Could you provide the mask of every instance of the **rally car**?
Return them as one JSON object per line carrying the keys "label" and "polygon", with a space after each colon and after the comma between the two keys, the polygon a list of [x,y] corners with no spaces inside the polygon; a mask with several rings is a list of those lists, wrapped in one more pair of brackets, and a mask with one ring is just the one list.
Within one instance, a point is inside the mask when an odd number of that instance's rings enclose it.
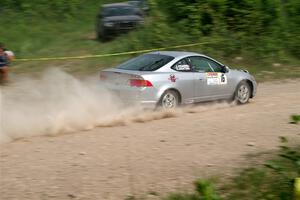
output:
{"label": "rally car", "polygon": [[257,84],[253,76],[246,70],[237,70],[231,69],[216,60],[205,55],[191,52],[169,51],[160,51],[158,52],[153,52],[141,55],[130,60],[114,68],[103,70],[100,74],[100,79],[105,83],[106,87],[126,102],[137,102],[145,106],[155,107],[159,106],[165,109],[175,108],[181,104],[187,104],[206,101],[223,100],[234,100],[240,104],[244,104],[248,102],[250,98],[255,96],[257,88]]}

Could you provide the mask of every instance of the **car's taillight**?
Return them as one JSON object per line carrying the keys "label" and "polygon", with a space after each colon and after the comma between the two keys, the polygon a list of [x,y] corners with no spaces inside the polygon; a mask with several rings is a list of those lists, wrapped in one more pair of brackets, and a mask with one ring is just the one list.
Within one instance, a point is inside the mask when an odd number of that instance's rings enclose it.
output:
{"label": "car's taillight", "polygon": [[103,80],[107,80],[107,76],[104,74],[100,73],[100,80],[105,81]]}
{"label": "car's taillight", "polygon": [[130,86],[135,87],[151,87],[153,86],[151,82],[147,80],[137,79],[130,79],[129,82]]}

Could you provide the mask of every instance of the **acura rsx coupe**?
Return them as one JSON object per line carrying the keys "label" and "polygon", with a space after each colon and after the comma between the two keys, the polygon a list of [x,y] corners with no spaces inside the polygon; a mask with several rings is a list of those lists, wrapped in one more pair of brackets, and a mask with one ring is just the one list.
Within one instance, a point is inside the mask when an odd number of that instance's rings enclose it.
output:
{"label": "acura rsx coupe", "polygon": [[257,84],[253,76],[246,70],[234,70],[205,55],[190,52],[168,51],[162,51],[158,52],[153,52],[138,56],[114,68],[103,70],[100,74],[100,79],[105,83],[106,87],[126,102],[133,103],[137,102],[147,107],[155,107],[159,106],[165,109],[175,108],[181,104],[187,104],[199,102],[219,100],[234,100],[240,104],[244,104],[256,95]]}

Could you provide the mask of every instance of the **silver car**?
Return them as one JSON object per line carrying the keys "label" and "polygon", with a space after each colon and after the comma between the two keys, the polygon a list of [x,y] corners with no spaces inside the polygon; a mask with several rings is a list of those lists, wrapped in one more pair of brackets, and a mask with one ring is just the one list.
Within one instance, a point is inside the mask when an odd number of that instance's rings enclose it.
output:
{"label": "silver car", "polygon": [[138,56],[114,68],[108,69],[101,71],[100,78],[108,88],[120,97],[124,102],[137,102],[147,107],[155,107],[160,106],[166,109],[174,108],[182,104],[187,104],[199,102],[219,100],[235,100],[241,104],[247,103],[249,99],[255,96],[257,88],[257,84],[253,76],[246,70],[234,70],[205,55],[190,52],[170,51],[160,51],[158,52],[153,52]]}

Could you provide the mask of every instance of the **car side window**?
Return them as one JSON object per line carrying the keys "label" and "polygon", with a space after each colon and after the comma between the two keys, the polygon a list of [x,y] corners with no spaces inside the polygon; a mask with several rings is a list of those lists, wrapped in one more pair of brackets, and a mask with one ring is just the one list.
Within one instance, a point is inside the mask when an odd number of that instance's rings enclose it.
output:
{"label": "car side window", "polygon": [[201,72],[222,72],[222,66],[214,61],[207,58],[198,56],[193,56],[195,57],[189,57],[188,60],[191,64],[192,67],[194,71]]}
{"label": "car side window", "polygon": [[214,72],[223,72],[223,66],[219,64],[212,60],[205,58],[210,66],[212,69],[213,67]]}
{"label": "car side window", "polygon": [[179,61],[171,67],[172,69],[177,71],[184,72],[190,72],[192,71],[190,66],[186,59],[183,59]]}
{"label": "car side window", "polygon": [[194,71],[201,72],[213,72],[213,69],[204,57],[196,56],[192,57],[189,57],[188,60],[190,63]]}

